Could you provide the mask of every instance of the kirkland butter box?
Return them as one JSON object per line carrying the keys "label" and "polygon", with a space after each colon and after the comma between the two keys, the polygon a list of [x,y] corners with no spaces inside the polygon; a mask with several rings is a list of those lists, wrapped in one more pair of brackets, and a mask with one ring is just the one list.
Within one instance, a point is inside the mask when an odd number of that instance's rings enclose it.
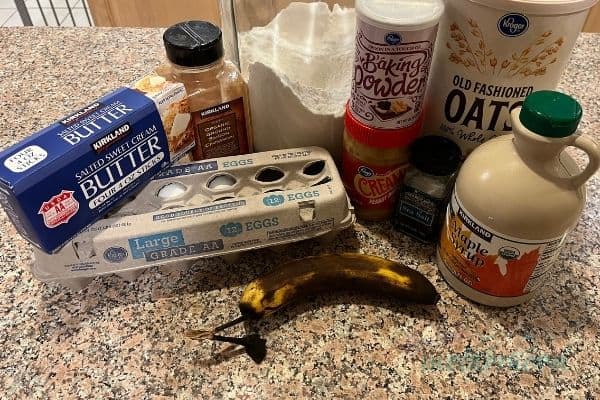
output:
{"label": "kirkland butter box", "polygon": [[7,214],[20,233],[33,244],[48,253],[56,251],[79,232],[105,215],[121,201],[132,195],[164,168],[187,153],[194,145],[189,123],[190,119],[185,88],[180,84],[167,81],[164,77],[152,74],[136,82],[132,88],[120,88],[7,149],[0,153],[0,200]]}

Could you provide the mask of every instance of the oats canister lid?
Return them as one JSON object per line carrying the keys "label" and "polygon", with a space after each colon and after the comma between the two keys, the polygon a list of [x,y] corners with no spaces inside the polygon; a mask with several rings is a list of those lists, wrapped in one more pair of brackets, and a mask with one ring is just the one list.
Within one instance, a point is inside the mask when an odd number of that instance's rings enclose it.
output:
{"label": "oats canister lid", "polygon": [[408,0],[357,0],[355,6],[356,11],[359,17],[367,20],[368,23],[382,28],[397,27],[401,27],[405,30],[420,30],[429,28],[438,24],[438,22],[444,11],[444,4],[442,0],[424,0],[420,1]]}
{"label": "oats canister lid", "polygon": [[168,28],[163,35],[163,39],[167,57],[171,62],[177,65],[191,67],[195,67],[207,65],[212,63],[223,57],[224,52],[223,48],[222,35],[220,28],[209,22],[203,21],[188,21],[179,23]]}
{"label": "oats canister lid", "polygon": [[582,107],[576,100],[569,96],[560,92],[544,90],[535,92],[529,95],[525,100],[519,115],[519,118],[524,127],[537,134],[545,137],[560,138],[568,136],[575,132],[582,117]]}
{"label": "oats canister lid", "polygon": [[470,0],[471,2],[476,3],[500,10],[513,11],[541,15],[555,15],[577,13],[588,9],[594,6],[598,0]]}

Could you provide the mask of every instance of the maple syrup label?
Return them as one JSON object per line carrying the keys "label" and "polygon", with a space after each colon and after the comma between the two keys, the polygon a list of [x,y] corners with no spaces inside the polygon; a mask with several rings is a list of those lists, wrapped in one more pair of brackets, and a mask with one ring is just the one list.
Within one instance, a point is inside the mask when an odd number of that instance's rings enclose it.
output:
{"label": "maple syrup label", "polygon": [[368,165],[354,157],[346,151],[344,151],[342,160],[343,166],[343,181],[349,196],[355,206],[365,209],[372,210],[386,210],[393,209],[397,198],[398,188],[403,181],[406,170],[410,164],[406,163],[398,164],[385,167]]}
{"label": "maple syrup label", "polygon": [[536,241],[512,237],[498,233],[475,218],[464,209],[458,197],[454,191],[446,215],[446,220],[442,231],[438,250],[440,259],[451,272],[461,281],[472,288],[486,294],[501,297],[514,297],[524,295],[537,289],[543,284],[549,271],[559,254],[566,235],[555,238]]}
{"label": "maple syrup label", "polygon": [[195,130],[195,137],[196,145],[193,151],[194,160],[200,160],[204,159],[246,154],[250,151],[248,142],[243,98],[240,98],[205,109],[197,111],[193,113],[193,118]]}

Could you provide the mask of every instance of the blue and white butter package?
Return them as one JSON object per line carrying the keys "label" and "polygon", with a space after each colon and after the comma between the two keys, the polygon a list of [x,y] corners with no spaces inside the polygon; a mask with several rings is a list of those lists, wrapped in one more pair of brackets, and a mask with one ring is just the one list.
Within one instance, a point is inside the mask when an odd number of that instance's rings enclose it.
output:
{"label": "blue and white butter package", "polygon": [[[163,169],[190,150],[193,145],[193,136],[185,132],[189,127],[174,126],[176,115],[185,110],[187,96],[183,85],[170,82],[156,75],[150,75],[135,83],[136,89],[120,88],[7,149],[0,153],[0,201],[18,231],[35,246],[49,253],[56,251],[79,232],[107,214],[110,210],[137,191]],[[157,83],[154,88],[144,87],[149,82]],[[178,133],[178,140],[173,139],[173,133]]]}
{"label": "blue and white butter package", "polygon": [[328,152],[316,146],[222,158],[172,166],[162,171],[133,200],[114,210],[107,218],[97,222],[78,235],[58,252],[50,255],[37,251],[31,271],[41,281],[57,281],[69,287],[77,289],[98,275],[117,274],[130,281],[149,267],[157,265],[172,266],[202,258],[220,256],[230,259],[241,252],[253,249],[275,246],[321,236],[326,241],[354,223],[354,214],[333,160]]}

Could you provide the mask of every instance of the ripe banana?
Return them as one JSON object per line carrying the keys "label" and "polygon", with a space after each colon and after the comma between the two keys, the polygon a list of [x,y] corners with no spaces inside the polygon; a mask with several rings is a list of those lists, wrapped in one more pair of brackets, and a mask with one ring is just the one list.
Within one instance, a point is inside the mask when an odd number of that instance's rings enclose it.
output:
{"label": "ripe banana", "polygon": [[419,272],[398,263],[378,257],[359,254],[348,253],[340,255],[328,255],[311,257],[286,263],[276,268],[271,272],[251,282],[244,290],[239,305],[241,316],[218,327],[208,330],[190,330],[184,333],[189,338],[197,340],[210,339],[239,345],[244,347],[248,355],[258,364],[266,357],[266,341],[256,334],[251,334],[240,338],[216,335],[217,333],[249,319],[258,319],[275,311],[307,295],[338,289],[344,290],[367,291],[380,295],[392,296],[401,301],[435,305],[439,297],[433,285]]}
{"label": "ripe banana", "polygon": [[238,306],[244,319],[257,319],[269,314],[305,296],[322,292],[336,290],[346,290],[372,293],[394,297],[401,301],[435,305],[439,297],[433,285],[419,272],[396,262],[369,255],[348,253],[340,255],[327,255],[304,258],[283,264],[267,274],[251,282],[243,292]]}

